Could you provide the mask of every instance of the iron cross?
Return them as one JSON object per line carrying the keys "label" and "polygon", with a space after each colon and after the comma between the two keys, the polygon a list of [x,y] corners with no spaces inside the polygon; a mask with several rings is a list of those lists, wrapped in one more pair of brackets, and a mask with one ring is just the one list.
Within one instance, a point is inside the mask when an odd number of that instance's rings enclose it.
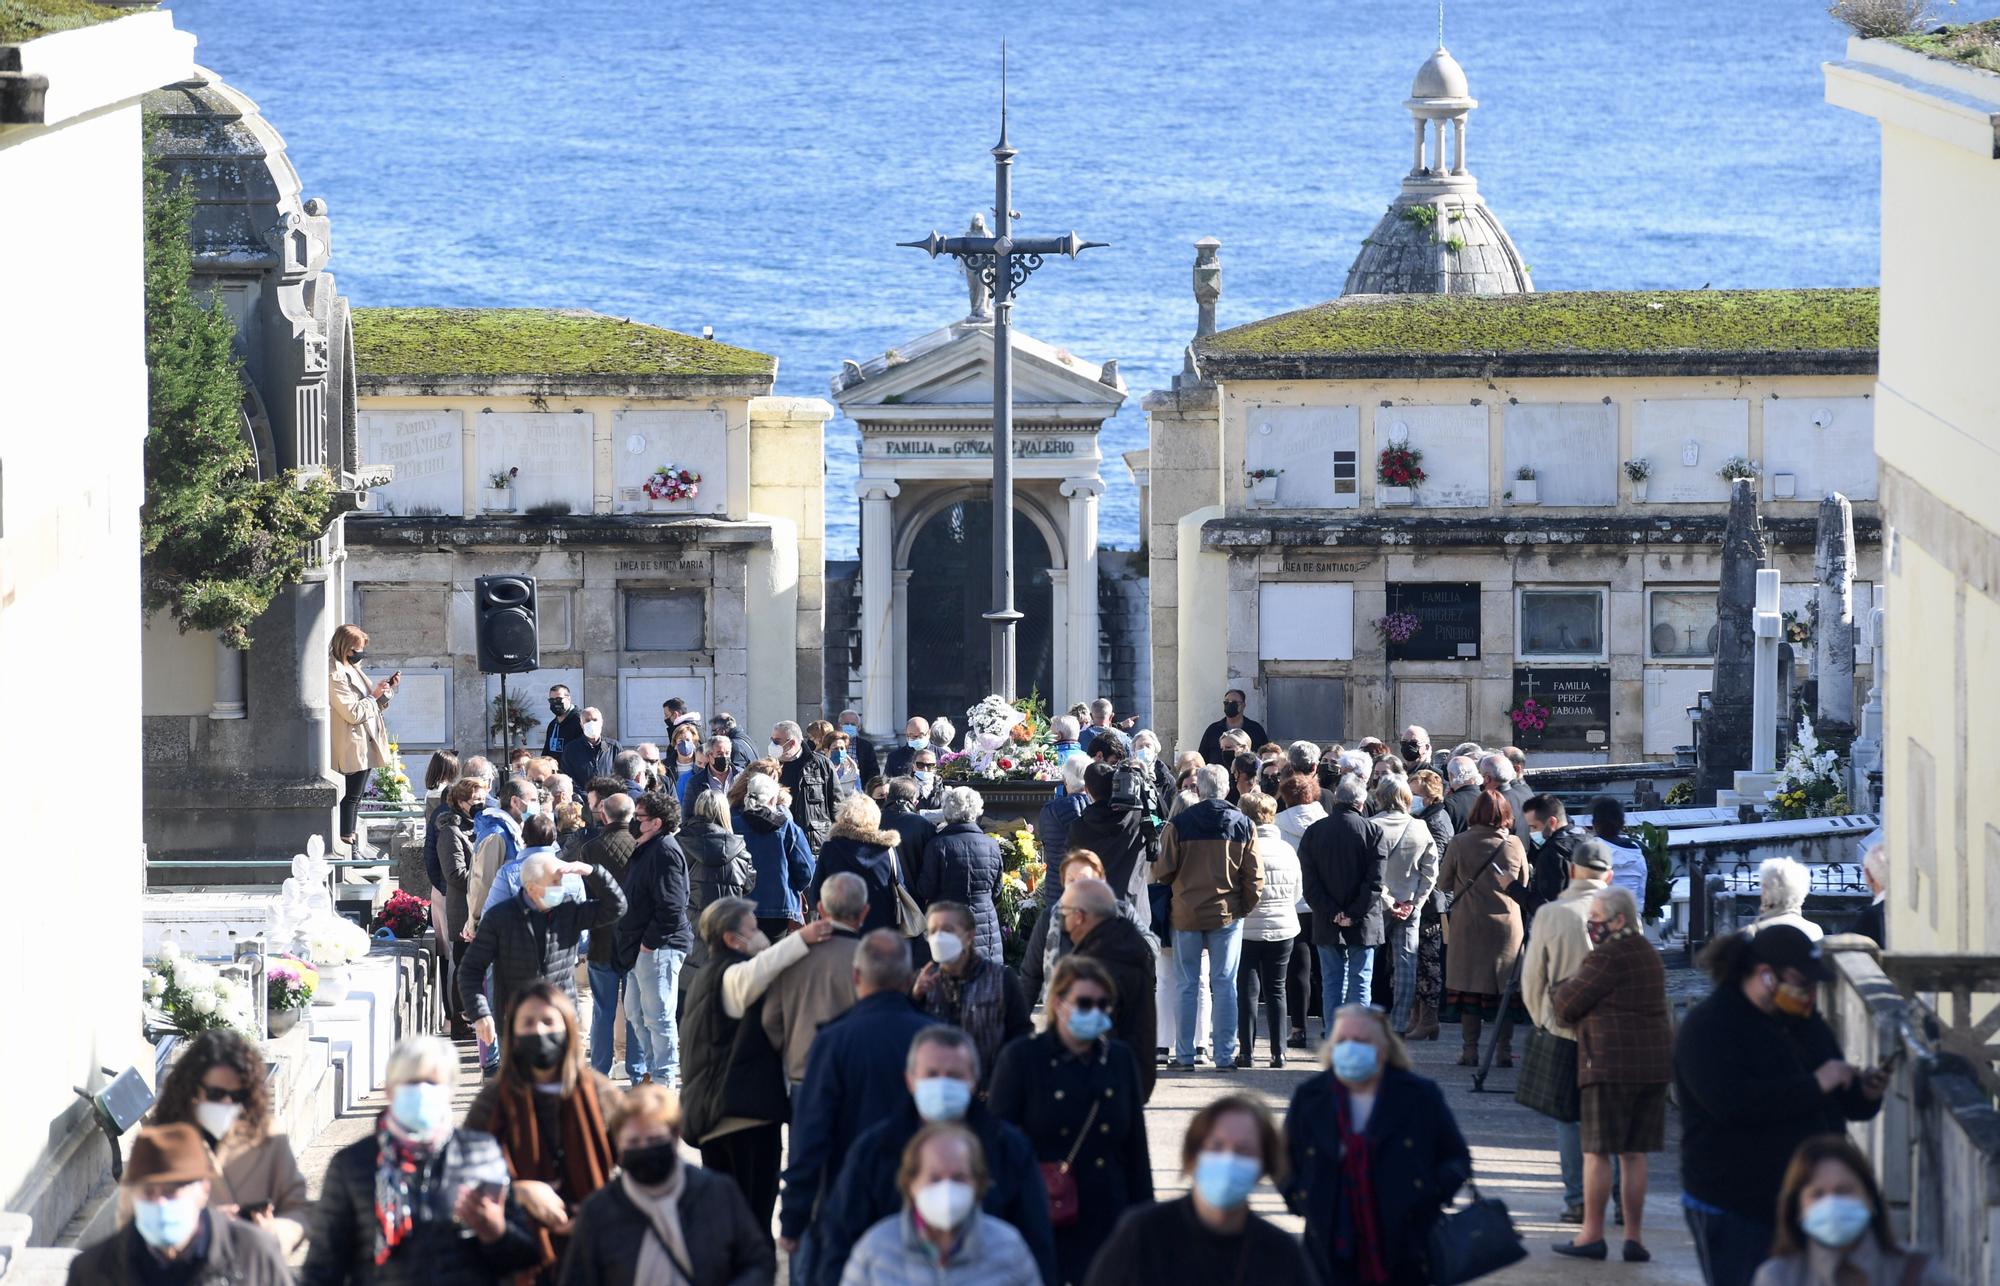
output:
{"label": "iron cross", "polygon": [[925,250],[932,259],[944,253],[978,272],[992,293],[994,358],[992,550],[993,608],[983,616],[991,623],[991,662],[993,691],[1011,702],[1017,696],[1016,625],[1023,616],[1014,606],[1013,455],[1010,321],[1013,292],[1043,265],[1045,256],[1062,255],[1073,259],[1083,250],[1109,244],[1082,240],[1074,231],[1059,237],[1017,237],[1012,234],[1011,165],[1016,153],[1007,139],[1005,48],[1003,44],[1001,136],[992,151],[995,162],[995,225],[993,235],[946,237],[934,231],[924,240],[897,244]]}

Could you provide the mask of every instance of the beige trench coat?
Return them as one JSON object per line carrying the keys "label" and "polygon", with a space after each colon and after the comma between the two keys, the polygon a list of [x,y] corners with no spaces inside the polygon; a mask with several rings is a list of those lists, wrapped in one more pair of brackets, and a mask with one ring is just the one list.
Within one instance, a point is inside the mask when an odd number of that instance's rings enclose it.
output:
{"label": "beige trench coat", "polygon": [[389,741],[383,713],[391,698],[386,694],[378,700],[372,694],[373,684],[359,667],[347,662],[334,662],[329,675],[329,702],[333,715],[331,731],[331,757],[334,770],[342,775],[382,766],[389,757]]}
{"label": "beige trench coat", "polygon": [[1473,826],[1454,837],[1446,849],[1438,884],[1455,899],[1448,914],[1449,946],[1446,955],[1446,987],[1450,990],[1496,996],[1506,990],[1525,934],[1519,905],[1504,893],[1494,865],[1515,881],[1526,879],[1527,866],[1525,850],[1517,837],[1491,827]]}

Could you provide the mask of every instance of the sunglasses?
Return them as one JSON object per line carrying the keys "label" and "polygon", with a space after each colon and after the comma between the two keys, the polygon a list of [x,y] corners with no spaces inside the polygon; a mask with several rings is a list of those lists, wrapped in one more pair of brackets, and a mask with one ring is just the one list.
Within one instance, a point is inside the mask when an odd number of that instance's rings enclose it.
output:
{"label": "sunglasses", "polygon": [[1107,998],[1092,996],[1076,996],[1067,1001],[1076,1012],[1090,1012],[1102,1010],[1107,1013],[1111,1012],[1113,1006],[1111,1001]]}
{"label": "sunglasses", "polygon": [[239,1105],[245,1105],[250,1097],[248,1089],[230,1090],[206,1084],[202,1084],[199,1088],[203,1100],[212,1103],[230,1102]]}

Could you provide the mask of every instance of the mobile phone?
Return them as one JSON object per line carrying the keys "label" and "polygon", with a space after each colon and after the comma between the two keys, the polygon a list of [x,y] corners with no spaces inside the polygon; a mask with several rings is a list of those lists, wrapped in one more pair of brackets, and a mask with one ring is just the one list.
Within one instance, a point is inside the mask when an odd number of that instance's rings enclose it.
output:
{"label": "mobile phone", "polygon": [[1883,1060],[1871,1071],[1870,1075],[1879,1074],[1886,1075],[1892,1072],[1908,1054],[1908,1045],[1899,1044],[1895,1049],[1885,1056]]}
{"label": "mobile phone", "polygon": [[255,1203],[242,1205],[237,1209],[239,1217],[248,1220],[268,1214],[271,1210],[272,1204],[269,1200]]}

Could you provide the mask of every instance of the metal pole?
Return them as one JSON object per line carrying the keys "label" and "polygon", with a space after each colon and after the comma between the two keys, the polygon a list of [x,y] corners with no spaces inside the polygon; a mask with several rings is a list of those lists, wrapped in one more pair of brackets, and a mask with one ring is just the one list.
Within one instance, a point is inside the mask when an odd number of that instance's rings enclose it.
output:
{"label": "metal pole", "polygon": [[992,622],[991,659],[993,689],[1011,702],[1016,695],[1016,623],[1020,618],[1014,603],[1014,566],[1011,363],[1010,320],[1013,288],[1011,242],[1011,161],[1016,153],[1007,140],[1003,90],[1002,134],[993,151],[995,162],[996,219],[993,296],[994,304],[994,414],[992,532],[993,609],[986,617]]}
{"label": "metal pole", "polygon": [[505,781],[505,775],[508,771],[511,758],[511,709],[508,701],[507,674],[503,669],[500,675],[500,690],[503,745],[503,758],[501,770],[501,779]]}

